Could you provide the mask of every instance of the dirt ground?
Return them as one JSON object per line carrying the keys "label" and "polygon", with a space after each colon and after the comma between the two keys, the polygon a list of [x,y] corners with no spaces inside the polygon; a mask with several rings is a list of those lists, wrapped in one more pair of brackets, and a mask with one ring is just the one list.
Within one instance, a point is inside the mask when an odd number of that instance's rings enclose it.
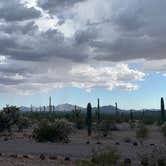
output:
{"label": "dirt ground", "polygon": [[[6,140],[1,136],[0,143],[0,154],[1,152],[0,161],[0,166],[39,166],[37,165],[44,166],[53,166],[74,165],[74,161],[78,159],[82,159],[87,158],[91,156],[93,151],[101,151],[106,149],[111,148],[117,149],[118,153],[121,155],[121,159],[130,158],[133,166],[140,165],[140,161],[139,154],[149,153],[156,147],[161,146],[165,147],[165,139],[160,131],[159,127],[155,125],[148,126],[150,131],[149,136],[143,143],[143,145],[137,140],[135,134],[135,129],[131,130],[127,123],[123,123],[118,125],[119,131],[114,131],[109,134],[108,137],[104,138],[94,133],[91,138],[88,138],[86,130],[80,130],[73,133],[70,139],[71,140],[68,144],[56,143],[36,143],[33,139],[25,138],[26,133],[25,131],[24,136],[17,133],[15,133],[12,139]],[[44,154],[44,160],[41,159],[39,155]],[[137,146],[133,145],[134,142],[137,142],[139,144]],[[125,141],[127,137],[130,141]],[[91,144],[86,144],[88,140]],[[70,159],[70,161],[64,161],[66,160]]]}

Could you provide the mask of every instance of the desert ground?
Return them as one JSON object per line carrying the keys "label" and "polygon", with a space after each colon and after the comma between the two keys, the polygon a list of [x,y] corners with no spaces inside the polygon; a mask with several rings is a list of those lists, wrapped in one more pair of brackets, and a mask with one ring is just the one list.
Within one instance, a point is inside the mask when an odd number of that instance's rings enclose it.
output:
{"label": "desert ground", "polygon": [[110,149],[115,149],[120,156],[120,160],[123,161],[126,159],[131,159],[131,165],[134,166],[141,165],[140,160],[141,162],[140,155],[146,154],[150,154],[154,149],[161,147],[165,148],[165,139],[160,131],[160,127],[155,124],[151,125],[146,125],[149,130],[149,136],[145,140],[141,141],[136,138],[136,129],[131,129],[128,123],[119,123],[121,124],[116,124],[119,130],[110,132],[107,137],[103,137],[93,130],[91,138],[87,136],[87,132],[85,129],[81,130],[75,130],[70,136],[70,143],[54,143],[50,142],[46,143],[39,143],[35,141],[31,138],[31,129],[26,129],[21,133],[17,132],[13,132],[12,136],[8,136],[5,133],[1,134],[0,143],[0,165],[3,166],[39,166],[46,166],[73,165],[77,165],[75,161],[83,159],[88,159],[92,156],[94,152],[106,151]]}

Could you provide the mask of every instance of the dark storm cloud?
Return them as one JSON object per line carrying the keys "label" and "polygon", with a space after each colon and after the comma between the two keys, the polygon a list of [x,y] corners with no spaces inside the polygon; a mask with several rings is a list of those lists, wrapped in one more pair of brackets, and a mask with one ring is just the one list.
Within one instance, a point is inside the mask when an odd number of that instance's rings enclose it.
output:
{"label": "dark storm cloud", "polygon": [[8,21],[22,21],[31,19],[40,17],[41,16],[41,12],[32,7],[30,8],[28,8],[18,0],[1,0],[0,3],[0,18],[5,20]]}
{"label": "dark storm cloud", "polygon": [[114,13],[113,11],[112,17],[109,23],[100,27],[104,28],[109,25],[117,35],[115,39],[111,40],[111,31],[107,30],[108,31],[104,32],[110,36],[110,41],[106,40],[102,37],[97,41],[91,41],[91,45],[95,50],[97,60],[112,61],[119,61],[139,59],[153,60],[166,59],[166,47],[165,49],[166,41],[166,24],[165,20],[166,10],[165,11],[166,5],[166,1],[161,0],[157,1],[153,0],[141,1],[136,1],[138,0],[132,1],[128,0],[125,5],[119,1],[117,1],[118,7]]}
{"label": "dark storm cloud", "polygon": [[32,22],[22,25],[16,23],[12,24],[4,24],[6,25],[0,27],[0,53],[3,55],[7,56],[11,59],[15,60],[34,61],[49,61],[50,58],[62,58],[67,59],[73,61],[84,61],[86,60],[88,56],[88,52],[86,52],[86,48],[84,51],[84,47],[80,46],[81,47],[75,47],[74,42],[74,40],[70,39],[66,39],[62,33],[57,31],[58,30],[49,30],[44,32],[40,32],[36,26],[35,27],[34,22]]}
{"label": "dark storm cloud", "polygon": [[89,42],[91,42],[97,38],[97,33],[98,35],[97,29],[93,29],[93,32],[89,27],[89,29],[78,31],[76,32],[75,37],[76,44],[80,45],[83,44],[89,44]]}
{"label": "dark storm cloud", "polygon": [[38,5],[42,8],[49,11],[54,13],[55,14],[57,12],[61,12],[71,7],[77,3],[84,1],[86,0],[38,0]]}

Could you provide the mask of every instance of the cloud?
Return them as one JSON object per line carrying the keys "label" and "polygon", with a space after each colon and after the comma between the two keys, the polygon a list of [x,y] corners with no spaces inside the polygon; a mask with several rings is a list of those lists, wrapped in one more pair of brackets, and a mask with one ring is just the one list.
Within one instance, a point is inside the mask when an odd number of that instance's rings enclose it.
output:
{"label": "cloud", "polygon": [[5,20],[6,21],[22,21],[31,19],[38,18],[41,16],[41,12],[32,7],[30,8],[27,7],[22,3],[18,0],[1,0],[0,3],[0,18]]}
{"label": "cloud", "polygon": [[[144,73],[137,70],[130,69],[127,64],[120,64],[111,66],[99,67],[83,64],[78,64],[68,65],[65,71],[62,66],[57,66],[53,67],[48,64],[43,63],[41,67],[37,68],[37,64],[34,64],[31,66],[32,70],[36,69],[36,71],[27,73],[28,70],[24,70],[15,74],[9,70],[4,70],[0,73],[1,77],[0,81],[0,85],[5,87],[2,89],[6,89],[6,92],[15,93],[23,95],[34,93],[40,91],[45,91],[56,88],[71,87],[75,87],[82,88],[89,91],[95,88],[102,88],[110,90],[114,89],[131,90],[136,90],[139,88],[136,83],[138,81],[142,81],[146,75]],[[10,88],[8,89],[4,88],[8,85]]]}
{"label": "cloud", "polygon": [[[103,88],[111,90],[116,88],[127,90],[135,90],[139,88],[136,82],[144,80],[146,72],[155,71],[165,71],[166,37],[165,33],[166,25],[164,20],[166,3],[162,0],[157,1],[153,0],[139,1],[141,0],[128,0],[124,2],[120,0],[78,0],[38,0],[29,6],[20,0],[1,0],[0,5],[0,56],[5,58],[5,63],[0,64],[0,85],[4,91],[25,94],[33,93],[37,91],[45,90],[69,86],[76,87],[80,87],[89,90],[95,88]],[[126,64],[138,60],[142,67],[140,70],[129,67],[131,66]],[[43,28],[45,23],[47,28]]]}

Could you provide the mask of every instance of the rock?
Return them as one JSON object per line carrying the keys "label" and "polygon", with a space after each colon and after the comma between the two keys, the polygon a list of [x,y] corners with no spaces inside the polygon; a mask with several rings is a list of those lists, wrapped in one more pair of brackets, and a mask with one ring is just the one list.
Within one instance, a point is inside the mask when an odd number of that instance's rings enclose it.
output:
{"label": "rock", "polygon": [[133,142],[134,147],[135,146],[138,146],[138,143],[137,142]]}
{"label": "rock", "polygon": [[124,140],[125,143],[130,143],[131,141],[132,140],[128,137],[125,137]]}
{"label": "rock", "polygon": [[127,158],[125,159],[124,160],[124,164],[128,166],[132,165],[131,164],[131,159]]}
{"label": "rock", "polygon": [[87,141],[86,144],[90,144],[90,141]]}
{"label": "rock", "polygon": [[115,145],[120,145],[120,143],[118,142],[116,142]]}
{"label": "rock", "polygon": [[19,157],[18,156],[17,154],[11,154],[10,157],[15,158]]}
{"label": "rock", "polygon": [[29,159],[33,159],[34,157],[31,155],[23,155],[23,158]]}
{"label": "rock", "polygon": [[99,141],[95,143],[99,145],[101,144],[103,144]]}
{"label": "rock", "polygon": [[4,141],[8,141],[9,140],[7,136],[6,138],[5,136]]}
{"label": "rock", "polygon": [[57,156],[49,156],[49,159],[52,160],[57,160],[58,159]]}
{"label": "rock", "polygon": [[151,145],[150,143],[150,146],[154,146],[156,145],[152,143]]}
{"label": "rock", "polygon": [[41,160],[45,160],[45,158],[46,158],[44,154],[41,154],[40,157]]}
{"label": "rock", "polygon": [[142,160],[141,163],[142,166],[148,166],[149,165],[148,158],[147,160],[146,158]]}
{"label": "rock", "polygon": [[66,161],[70,161],[70,157],[65,157],[64,161],[65,160]]}

